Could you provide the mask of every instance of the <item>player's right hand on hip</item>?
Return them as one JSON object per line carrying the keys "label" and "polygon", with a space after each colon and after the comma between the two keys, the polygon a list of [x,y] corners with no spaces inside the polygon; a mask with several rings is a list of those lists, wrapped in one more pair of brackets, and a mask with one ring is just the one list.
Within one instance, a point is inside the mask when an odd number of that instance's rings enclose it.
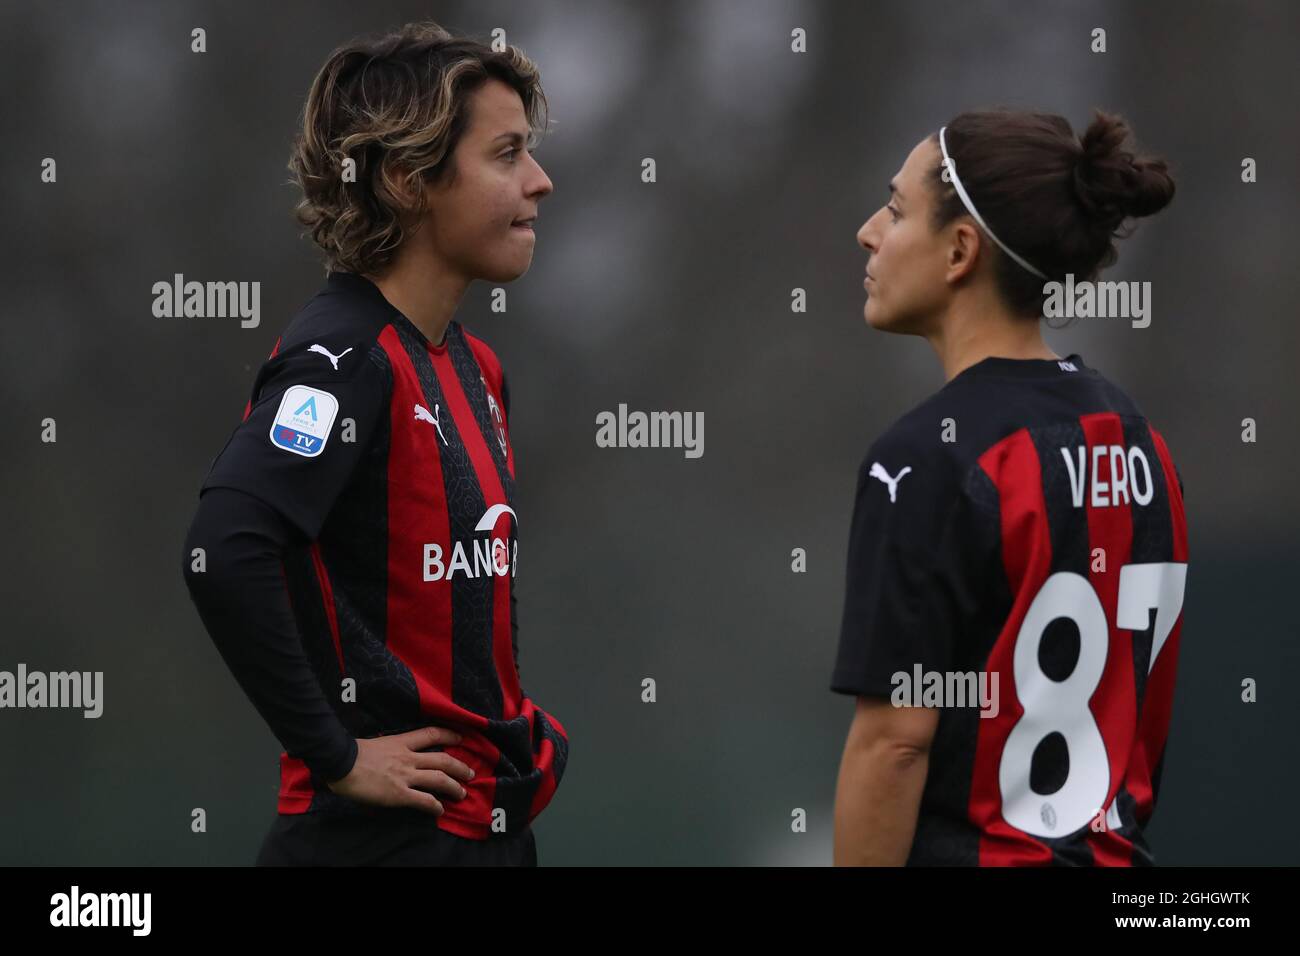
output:
{"label": "player's right hand on hip", "polygon": [[346,777],[327,784],[333,792],[358,802],[386,806],[410,806],[438,816],[444,812],[443,806],[433,793],[459,800],[467,794],[462,784],[474,778],[474,771],[461,761],[443,752],[422,752],[428,747],[460,743],[462,737],[454,731],[435,727],[426,727],[400,734],[357,739],[358,751],[353,768]]}

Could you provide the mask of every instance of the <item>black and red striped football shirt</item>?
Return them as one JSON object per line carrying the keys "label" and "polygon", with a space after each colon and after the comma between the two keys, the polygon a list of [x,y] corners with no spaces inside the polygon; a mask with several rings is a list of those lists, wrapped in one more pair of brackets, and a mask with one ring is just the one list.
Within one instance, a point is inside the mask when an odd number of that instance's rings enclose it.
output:
{"label": "black and red striped football shirt", "polygon": [[[562,725],[523,694],[518,672],[514,592],[518,542],[513,453],[507,428],[509,401],[503,369],[491,349],[453,320],[436,346],[364,277],[336,272],[290,323],[257,376],[243,419],[210,469],[202,488],[232,487],[263,500],[299,528],[307,545],[286,551],[283,572],[306,655],[342,725],[353,738],[390,735],[432,725],[455,729],[464,740],[443,748],[476,771],[463,800],[446,800],[436,826],[460,836],[482,840],[494,832],[517,833],[548,804],[564,771],[569,743]],[[299,756],[285,752],[280,759],[279,813],[363,812],[359,805],[332,792]],[[339,766],[343,744],[327,762]]]}
{"label": "black and red striped football shirt", "polygon": [[[908,864],[1025,865],[1143,865],[1155,862],[1144,834],[1156,802],[1174,691],[1188,550],[1181,480],[1164,440],[1123,392],[1073,354],[1064,360],[987,359],[967,369],[889,429],[870,449],[860,469],[849,549],[846,599],[832,690],[908,702],[900,688],[945,688],[913,845]],[[994,706],[955,696],[981,673]]]}

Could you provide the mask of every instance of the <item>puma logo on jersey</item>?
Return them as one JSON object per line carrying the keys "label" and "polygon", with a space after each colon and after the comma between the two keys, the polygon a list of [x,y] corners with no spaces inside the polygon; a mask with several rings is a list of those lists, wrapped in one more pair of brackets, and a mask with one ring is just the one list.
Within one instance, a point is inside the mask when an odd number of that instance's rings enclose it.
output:
{"label": "puma logo on jersey", "polygon": [[335,371],[338,371],[338,362],[344,355],[353,350],[351,346],[336,356],[323,346],[319,344],[313,344],[307,351],[321,354],[328,358]]}
{"label": "puma logo on jersey", "polygon": [[440,405],[435,404],[435,414],[431,414],[425,407],[417,403],[414,407],[414,414],[415,420],[420,420],[429,422],[435,425],[438,431],[439,436],[443,440],[444,446],[448,444],[442,431],[439,420],[440,414]]}
{"label": "puma logo on jersey", "polygon": [[878,479],[887,485],[891,503],[895,502],[896,498],[897,486],[904,476],[912,471],[911,466],[905,466],[896,477],[891,477],[879,462],[873,462],[868,476]]}

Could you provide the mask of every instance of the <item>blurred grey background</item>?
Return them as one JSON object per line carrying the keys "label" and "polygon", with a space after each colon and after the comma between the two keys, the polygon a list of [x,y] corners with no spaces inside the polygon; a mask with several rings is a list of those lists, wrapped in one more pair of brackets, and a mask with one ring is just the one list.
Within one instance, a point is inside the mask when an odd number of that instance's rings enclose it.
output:
{"label": "blurred grey background", "polygon": [[[571,763],[553,803],[536,824],[542,864],[828,864],[833,787],[853,701],[829,693],[856,467],[876,434],[943,383],[926,343],[871,332],[861,318],[863,253],[853,237],[913,145],[961,110],[1002,104],[1059,111],[1080,128],[1095,105],[1125,114],[1143,145],[1172,159],[1179,192],[1171,208],[1140,227],[1107,277],[1153,282],[1152,326],[1100,319],[1048,334],[1058,353],[1076,352],[1128,390],[1168,440],[1186,482],[1192,557],[1173,724],[1152,841],[1160,864],[1300,863],[1300,837],[1276,809],[1296,788],[1296,543],[1297,273],[1295,251],[1299,7],[1290,3],[741,2],[615,3],[4,3],[2,16],[4,344],[1,373],[3,546],[0,669],[105,671],[105,714],[93,721],[73,711],[0,710],[0,864],[249,864],[274,814],[279,746],[228,675],[186,595],[178,559],[202,477],[241,415],[254,373],[286,323],[323,281],[312,245],[297,236],[285,163],[308,84],[330,50],[352,36],[426,18],[485,39],[496,26],[540,64],[554,122],[536,155],[557,188],[543,204],[533,269],[508,289],[509,313],[491,314],[487,286],[473,288],[458,317],[495,347],[510,375],[522,525],[519,589],[523,686],[570,731]],[[706,453],[595,447],[595,415],[618,407],[704,412]],[[263,321],[153,318],[151,285],[180,271],[187,279],[261,282]],[[1260,681],[1259,703],[1239,702],[1243,677]],[[641,183],[641,158],[657,159],[658,183]],[[58,160],[58,184],[39,181],[44,157]],[[1108,52],[1089,52],[1092,28],[1107,29]],[[657,680],[658,703],[640,703],[642,678]],[[208,833],[190,832],[192,808],[208,811]],[[207,53],[190,53],[192,28],[207,29]],[[1258,444],[1240,442],[1246,416],[1259,421]],[[1240,182],[1245,156],[1258,160],[1259,182]],[[44,417],[58,420],[57,444],[39,440]],[[792,288],[807,289],[808,312],[791,313]],[[792,29],[807,30],[807,54],[790,52]],[[791,833],[793,809],[808,811],[808,833]],[[808,572],[791,573],[794,547],[807,549]]]}

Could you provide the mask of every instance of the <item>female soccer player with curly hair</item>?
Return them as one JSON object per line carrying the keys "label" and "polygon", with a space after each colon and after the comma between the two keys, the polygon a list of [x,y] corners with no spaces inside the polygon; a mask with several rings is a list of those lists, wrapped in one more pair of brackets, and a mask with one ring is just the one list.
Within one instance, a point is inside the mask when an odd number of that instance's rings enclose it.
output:
{"label": "female soccer player with curly hair", "polygon": [[840,767],[835,816],[836,863],[1027,865],[1136,865],[1154,861],[1143,834],[1154,810],[1172,701],[1188,555],[1181,481],[1165,443],[1128,396],[1075,354],[1062,358],[1045,345],[1038,322],[1055,283],[1089,283],[1116,258],[1114,239],[1132,218],[1153,215],[1171,201],[1175,187],[1162,160],[1133,154],[1123,120],[1099,112],[1080,138],[1059,115],[991,110],[962,114],[915,146],[890,185],[891,199],[860,228],[857,241],[867,250],[865,319],[872,328],[926,337],[941,361],[947,385],[892,426],[869,450],[860,469],[849,546],[846,600],[832,690],[859,697]]}
{"label": "female soccer player with curly hair", "polygon": [[568,744],[563,727],[524,694],[519,681],[514,592],[518,525],[507,378],[493,351],[452,317],[467,287],[476,278],[499,284],[522,276],[531,263],[538,206],[553,186],[531,154],[536,132],[545,126],[545,100],[534,64],[514,47],[498,52],[425,22],[377,39],[351,42],[332,53],[312,84],[289,167],[303,193],[296,212],[327,260],[327,281],[288,325],[256,377],[243,419],[211,466],[185,546],[185,578],[202,619],[233,674],[282,744],[278,814],[257,858],[260,864],[536,864],[531,822],[549,802],[564,770]]}

